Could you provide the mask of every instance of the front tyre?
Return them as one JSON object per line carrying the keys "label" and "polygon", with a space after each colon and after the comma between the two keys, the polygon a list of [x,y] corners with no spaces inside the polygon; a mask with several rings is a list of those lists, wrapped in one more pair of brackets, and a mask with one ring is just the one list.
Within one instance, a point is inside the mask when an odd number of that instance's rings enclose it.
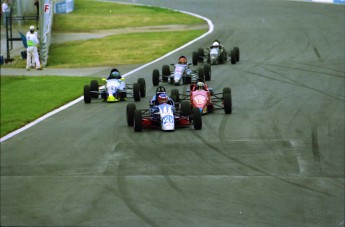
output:
{"label": "front tyre", "polygon": [[90,91],[93,93],[91,94],[92,98],[98,98],[98,93],[97,93],[99,88],[98,81],[96,80],[92,80],[90,83]]}
{"label": "front tyre", "polygon": [[231,93],[226,93],[223,97],[223,101],[225,114],[231,114],[232,112],[232,98]]}
{"label": "front tyre", "polygon": [[134,130],[135,132],[139,132],[142,131],[142,112],[139,110],[135,110],[134,115]]}
{"label": "front tyre", "polygon": [[202,122],[201,113],[199,109],[195,107],[193,109],[193,123],[194,129],[198,130],[202,129]]}

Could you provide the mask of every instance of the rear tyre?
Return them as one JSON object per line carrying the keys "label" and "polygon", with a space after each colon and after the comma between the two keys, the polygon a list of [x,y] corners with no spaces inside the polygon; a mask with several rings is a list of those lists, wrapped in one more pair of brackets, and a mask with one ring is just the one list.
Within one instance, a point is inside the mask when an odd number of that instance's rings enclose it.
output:
{"label": "rear tyre", "polygon": [[203,48],[198,48],[198,60],[199,62],[203,62],[204,60],[204,55],[205,57],[204,50]]}
{"label": "rear tyre", "polygon": [[134,131],[136,132],[140,132],[142,129],[142,112],[139,110],[135,110],[134,115]]}
{"label": "rear tyre", "polygon": [[175,97],[174,103],[175,102],[179,102],[180,100],[179,90],[177,89],[172,89],[171,92],[171,97]]}
{"label": "rear tyre", "polygon": [[145,97],[146,95],[146,83],[144,78],[139,78],[137,82],[139,84],[140,94],[141,97]]}
{"label": "rear tyre", "polygon": [[84,85],[84,102],[87,103],[91,103],[91,102],[90,86],[89,85]]}
{"label": "rear tyre", "polygon": [[202,128],[202,122],[200,110],[198,108],[194,107],[193,110],[193,123],[194,129],[199,130]]}
{"label": "rear tyre", "polygon": [[192,55],[192,63],[193,65],[197,65],[198,63],[198,53],[194,51]]}
{"label": "rear tyre", "polygon": [[236,60],[236,62],[239,62],[240,58],[240,52],[239,47],[235,46],[237,47],[234,47],[235,56]]}
{"label": "rear tyre", "polygon": [[138,83],[134,83],[133,86],[133,95],[134,101],[139,102],[140,100],[140,88]]}
{"label": "rear tyre", "polygon": [[232,98],[231,93],[226,93],[223,97],[224,108],[225,114],[231,114],[232,112]]}
{"label": "rear tyre", "polygon": [[98,82],[97,80],[93,80],[90,82],[90,86],[91,96],[93,98],[98,98],[98,93],[95,92],[98,92],[99,87]]}
{"label": "rear tyre", "polygon": [[230,58],[231,64],[236,64],[236,56],[234,51],[233,49],[230,53],[230,56],[231,60]]}
{"label": "rear tyre", "polygon": [[187,116],[191,115],[191,106],[189,101],[184,100],[184,101],[181,102],[181,115],[183,116]]}
{"label": "rear tyre", "polygon": [[204,71],[205,79],[206,81],[210,81],[211,79],[211,66],[209,64],[205,64],[203,69]]}
{"label": "rear tyre", "polygon": [[170,77],[170,69],[169,65],[163,65],[162,68],[162,80],[165,82],[169,81],[168,80],[169,75]]}
{"label": "rear tyre", "polygon": [[159,71],[158,69],[154,69],[152,75],[152,80],[153,86],[158,86],[159,84]]}
{"label": "rear tyre", "polygon": [[133,103],[129,103],[127,106],[126,110],[126,114],[127,122],[128,126],[133,126],[134,124],[134,114],[136,109],[136,105]]}
{"label": "rear tyre", "polygon": [[205,79],[205,74],[203,68],[200,67],[198,71],[198,77],[199,79],[204,81]]}

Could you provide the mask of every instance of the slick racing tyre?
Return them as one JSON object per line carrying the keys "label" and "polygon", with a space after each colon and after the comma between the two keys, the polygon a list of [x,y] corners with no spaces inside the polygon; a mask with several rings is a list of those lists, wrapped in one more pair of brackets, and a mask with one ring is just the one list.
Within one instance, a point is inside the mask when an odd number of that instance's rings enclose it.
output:
{"label": "slick racing tyre", "polygon": [[99,87],[98,85],[98,81],[96,80],[92,80],[90,83],[90,91],[92,92],[91,96],[93,97],[91,98],[98,98],[98,93],[95,92],[98,92]]}
{"label": "slick racing tyre", "polygon": [[84,85],[84,102],[87,103],[91,103],[91,99],[90,86],[88,85]]}
{"label": "slick racing tyre", "polygon": [[144,78],[139,78],[137,82],[139,85],[140,95],[141,97],[145,97],[146,95],[146,83]]}
{"label": "slick racing tyre", "polygon": [[230,53],[230,58],[231,64],[236,64],[236,55],[234,50],[233,49]]}
{"label": "slick racing tyre", "polygon": [[239,47],[235,46],[237,47],[234,47],[235,56],[236,60],[236,62],[239,62],[240,58],[240,52]]}
{"label": "slick racing tyre", "polygon": [[193,109],[193,123],[194,129],[199,130],[202,128],[202,122],[201,113],[199,109],[195,107]]}
{"label": "slick racing tyre", "polygon": [[171,92],[171,97],[174,97],[173,101],[176,102],[180,102],[180,98],[179,91],[178,89],[172,89]]}
{"label": "slick racing tyre", "polygon": [[165,83],[166,82],[168,81],[168,77],[169,77],[171,73],[170,74],[170,69],[169,65],[163,65],[162,68],[162,79]]}
{"label": "slick racing tyre", "polygon": [[134,124],[134,116],[136,108],[136,105],[133,103],[129,103],[128,105],[127,103],[126,113],[126,117],[128,126],[133,126]]}
{"label": "slick racing tyre", "polygon": [[225,114],[231,114],[232,112],[232,98],[231,93],[226,93],[223,97],[223,101]]}
{"label": "slick racing tyre", "polygon": [[197,65],[198,63],[198,54],[195,50],[192,55],[192,63],[193,65]]}
{"label": "slick racing tyre", "polygon": [[205,75],[204,70],[201,66],[198,71],[198,79],[204,81],[205,79]]}
{"label": "slick racing tyre", "polygon": [[187,116],[191,115],[191,106],[189,101],[185,100],[181,102],[181,115],[183,116]]}
{"label": "slick racing tyre", "polygon": [[134,115],[134,131],[136,132],[140,132],[142,129],[142,112],[139,110],[135,110]]}
{"label": "slick racing tyre", "polygon": [[226,93],[230,93],[231,95],[231,89],[229,87],[225,87],[224,89],[223,87],[223,97]]}
{"label": "slick racing tyre", "polygon": [[140,88],[138,83],[134,83],[133,86],[133,95],[134,101],[139,102],[140,100]]}
{"label": "slick racing tyre", "polygon": [[209,64],[205,64],[203,69],[204,71],[205,79],[206,81],[210,81],[211,79],[211,66]]}
{"label": "slick racing tyre", "polygon": [[158,86],[159,84],[159,71],[158,69],[154,69],[152,75],[152,80],[153,86]]}
{"label": "slick racing tyre", "polygon": [[198,53],[197,51],[198,55],[198,60],[199,62],[203,62],[204,60],[205,52],[204,54],[204,49],[202,48],[198,48]]}

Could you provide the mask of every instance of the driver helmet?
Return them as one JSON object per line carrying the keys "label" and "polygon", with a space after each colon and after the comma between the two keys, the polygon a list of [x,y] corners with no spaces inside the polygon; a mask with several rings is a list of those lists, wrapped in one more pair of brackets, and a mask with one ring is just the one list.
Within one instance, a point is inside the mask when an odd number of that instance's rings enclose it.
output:
{"label": "driver helmet", "polygon": [[197,85],[197,89],[199,90],[203,90],[204,88],[204,83],[202,82],[198,82]]}
{"label": "driver helmet", "polygon": [[110,79],[121,79],[121,76],[119,72],[117,71],[113,71],[110,76]]}
{"label": "driver helmet", "polygon": [[161,104],[169,102],[168,101],[168,96],[166,94],[162,93],[163,94],[159,94],[158,97],[158,103]]}
{"label": "driver helmet", "polygon": [[178,62],[180,64],[187,64],[187,58],[184,56],[180,56]]}
{"label": "driver helmet", "polygon": [[219,47],[220,45],[221,44],[217,41],[214,41],[212,45],[214,47]]}

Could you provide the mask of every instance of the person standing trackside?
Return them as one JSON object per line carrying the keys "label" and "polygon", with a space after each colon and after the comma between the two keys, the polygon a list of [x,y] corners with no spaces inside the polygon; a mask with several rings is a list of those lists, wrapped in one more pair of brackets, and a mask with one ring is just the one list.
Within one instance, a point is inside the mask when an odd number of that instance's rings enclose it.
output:
{"label": "person standing trackside", "polygon": [[29,71],[31,67],[31,59],[33,55],[36,65],[36,69],[38,70],[42,70],[39,59],[38,53],[37,46],[39,43],[39,41],[35,33],[34,34],[35,29],[34,26],[30,26],[30,30],[29,31],[26,35],[27,43],[28,46],[27,51],[27,62],[26,69]]}
{"label": "person standing trackside", "polygon": [[10,15],[10,6],[8,0],[4,0],[1,6],[3,17],[3,25],[6,26],[7,17],[11,16]]}

